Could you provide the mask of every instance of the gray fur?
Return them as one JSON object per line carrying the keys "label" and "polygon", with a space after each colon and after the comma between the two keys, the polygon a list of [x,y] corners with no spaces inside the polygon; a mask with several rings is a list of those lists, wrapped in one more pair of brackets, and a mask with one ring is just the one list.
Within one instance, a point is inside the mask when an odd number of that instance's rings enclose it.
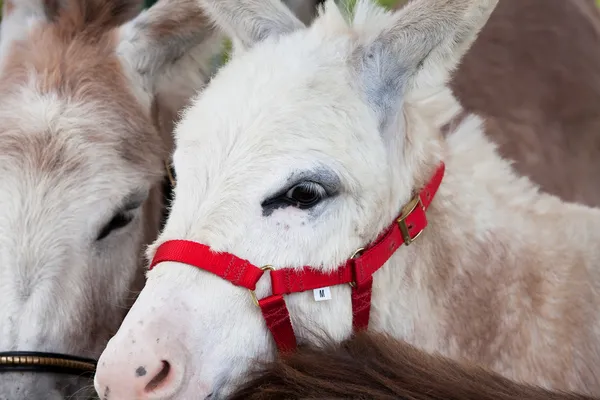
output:
{"label": "gray fur", "polygon": [[[217,54],[223,35],[215,29],[199,7],[195,0],[159,0],[154,6],[143,12],[133,20],[123,29],[124,35],[119,50],[138,74],[142,77],[146,90],[150,93],[155,94],[160,80],[164,75],[169,75],[171,70],[206,68],[205,64],[189,57],[199,54],[206,57],[203,53]],[[211,70],[201,71],[202,78],[209,78]]]}
{"label": "gray fur", "polygon": [[234,38],[235,42],[240,44],[245,48],[249,48],[255,43],[262,41],[268,37],[286,34],[305,27],[304,23],[297,18],[290,9],[279,0],[198,0],[201,6],[216,23],[221,28]]}
{"label": "gray fur", "polygon": [[395,52],[384,46],[384,43],[378,41],[366,47],[360,47],[355,58],[362,91],[364,93],[366,102],[371,106],[378,119],[380,131],[385,132],[395,118],[393,118],[401,106],[401,95],[404,91],[409,74],[409,70],[403,63],[399,63]]}
{"label": "gray fur", "polygon": [[[417,0],[410,3],[394,15],[391,25],[382,27],[379,34],[358,48],[353,58],[366,100],[377,116],[382,134],[395,121],[404,95],[415,86],[425,85],[431,83],[437,86],[445,83],[449,76],[449,72],[458,65],[461,57],[475,39],[479,30],[485,23],[494,9],[498,0]],[[420,79],[419,74],[423,71],[428,71],[424,79]]]}
{"label": "gray fur", "polygon": [[409,71],[415,73],[432,64],[440,64],[440,66],[454,68],[458,63],[460,58],[473,42],[495,8],[498,0],[418,0],[410,3],[397,13],[393,26],[384,30],[376,40],[382,43],[382,48],[388,49],[397,55],[397,60]]}

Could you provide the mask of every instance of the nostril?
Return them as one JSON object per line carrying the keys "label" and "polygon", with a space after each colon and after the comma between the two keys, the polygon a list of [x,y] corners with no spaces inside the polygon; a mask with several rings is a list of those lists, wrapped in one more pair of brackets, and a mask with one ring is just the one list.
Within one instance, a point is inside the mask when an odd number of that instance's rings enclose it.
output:
{"label": "nostril", "polygon": [[[146,392],[150,392],[154,391],[158,389],[166,382],[168,377],[170,373],[171,367],[168,362],[163,360],[162,363],[162,368],[157,375],[152,378],[146,386],[145,389]],[[144,374],[147,372],[142,368]]]}

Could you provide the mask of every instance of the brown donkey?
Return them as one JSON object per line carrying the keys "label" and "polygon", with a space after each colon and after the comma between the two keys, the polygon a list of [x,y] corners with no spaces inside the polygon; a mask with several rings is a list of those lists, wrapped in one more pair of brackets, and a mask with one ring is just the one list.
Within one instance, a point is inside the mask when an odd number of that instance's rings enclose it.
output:
{"label": "brown donkey", "polygon": [[163,203],[161,189],[172,141],[168,127],[158,131],[151,115],[159,102],[164,112],[174,114],[210,77],[211,56],[219,51],[222,37],[211,29],[193,0],[163,0],[141,14],[138,0],[71,0],[67,1],[17,0],[4,2],[0,54],[0,353],[0,400],[48,400],[85,398],[92,390],[90,382],[78,376],[93,369],[94,361],[117,329],[144,280],[143,250],[158,234]]}
{"label": "brown donkey", "polygon": [[466,110],[480,115],[485,119],[487,135],[500,146],[499,150],[504,157],[515,160],[515,167],[519,173],[528,176],[545,190],[566,200],[579,202],[592,206],[600,206],[600,187],[597,180],[600,175],[600,13],[592,0],[505,0],[499,2],[496,10],[455,73],[451,87]]}
{"label": "brown donkey", "polygon": [[251,373],[250,380],[230,396],[229,400],[321,399],[426,400],[590,400],[595,398],[571,393],[553,392],[538,387],[516,383],[488,370],[468,364],[462,364],[444,357],[424,352],[404,342],[384,335],[362,332],[341,343],[330,342],[319,348],[312,346],[301,347],[294,353],[281,355],[274,361]]}

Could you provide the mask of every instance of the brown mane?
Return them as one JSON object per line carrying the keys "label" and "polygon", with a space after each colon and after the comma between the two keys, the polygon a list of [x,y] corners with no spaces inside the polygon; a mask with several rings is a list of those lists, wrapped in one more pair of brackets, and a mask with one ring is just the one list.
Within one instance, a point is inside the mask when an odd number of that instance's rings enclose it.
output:
{"label": "brown mane", "polygon": [[595,398],[577,394],[553,392],[533,386],[516,383],[497,374],[472,365],[462,364],[441,356],[425,353],[406,343],[384,335],[369,333],[361,333],[339,344],[327,343],[322,350],[311,347],[304,347],[289,355],[285,355],[266,365],[264,370],[257,370],[250,375],[251,380],[239,388],[229,399],[234,400],[304,399],[334,399],[349,398],[355,399],[458,400],[591,400]]}
{"label": "brown mane", "polygon": [[83,34],[86,38],[91,39],[96,35],[118,26],[124,23],[135,16],[141,10],[142,0],[70,0],[66,1],[56,0],[45,0],[44,4],[46,15],[50,21],[54,21],[64,34],[70,39],[75,35],[79,35]]}

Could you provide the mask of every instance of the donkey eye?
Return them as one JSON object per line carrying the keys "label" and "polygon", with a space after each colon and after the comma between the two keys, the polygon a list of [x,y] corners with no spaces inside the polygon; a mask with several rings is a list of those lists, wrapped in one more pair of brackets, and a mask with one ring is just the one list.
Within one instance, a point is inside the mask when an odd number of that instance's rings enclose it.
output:
{"label": "donkey eye", "polygon": [[107,237],[111,233],[116,230],[124,227],[128,225],[133,219],[134,215],[130,212],[119,212],[101,229],[96,240],[99,241]]}
{"label": "donkey eye", "polygon": [[286,200],[291,204],[301,209],[310,208],[326,197],[326,191],[322,186],[314,182],[303,182],[291,188],[285,195]]}

